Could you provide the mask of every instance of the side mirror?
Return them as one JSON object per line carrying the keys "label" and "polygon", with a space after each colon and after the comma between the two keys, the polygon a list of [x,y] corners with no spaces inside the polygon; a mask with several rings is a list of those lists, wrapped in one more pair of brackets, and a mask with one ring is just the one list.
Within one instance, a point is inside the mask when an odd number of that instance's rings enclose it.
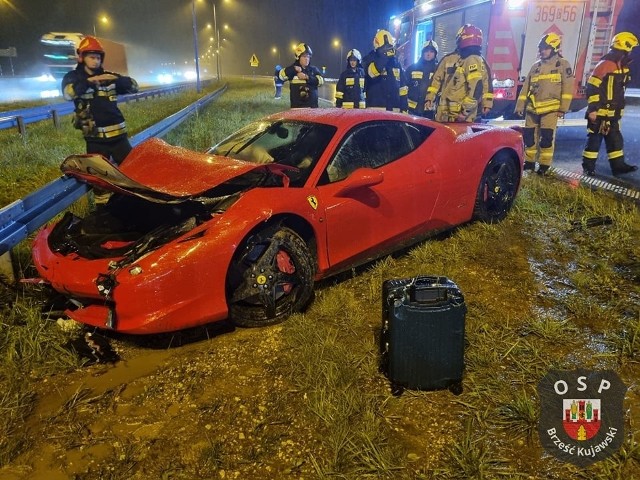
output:
{"label": "side mirror", "polygon": [[353,192],[365,188],[371,187],[380,184],[384,178],[382,173],[380,170],[376,170],[369,168],[359,168],[350,174],[343,182],[343,186],[335,195],[343,197],[349,196]]}

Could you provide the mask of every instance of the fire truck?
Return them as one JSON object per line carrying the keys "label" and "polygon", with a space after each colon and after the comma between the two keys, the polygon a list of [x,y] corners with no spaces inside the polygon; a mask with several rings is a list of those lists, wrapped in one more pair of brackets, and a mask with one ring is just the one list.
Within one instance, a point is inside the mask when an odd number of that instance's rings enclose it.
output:
{"label": "fire truck", "polygon": [[538,42],[544,34],[554,32],[562,37],[560,54],[574,66],[575,80],[574,93],[571,110],[575,111],[585,107],[587,103],[585,95],[586,85],[589,75],[602,56],[608,51],[617,20],[625,0],[426,0],[400,15],[391,18],[389,29],[396,39],[397,53],[402,65],[413,64],[420,56],[423,43],[431,38],[439,44],[439,58],[456,49],[456,33],[462,25],[470,23],[482,29],[484,36],[483,54],[490,67],[494,92],[494,107],[492,115],[512,116],[518,93],[532,65],[538,58]]}
{"label": "fire truck", "polygon": [[[40,42],[43,52],[45,62],[52,76],[56,78],[61,78],[68,72],[74,69],[77,64],[77,55],[76,51],[80,42],[86,35],[82,33],[64,32],[50,32],[41,37]],[[105,51],[105,61],[104,68],[127,76],[127,59],[124,45],[104,38],[98,38]]]}

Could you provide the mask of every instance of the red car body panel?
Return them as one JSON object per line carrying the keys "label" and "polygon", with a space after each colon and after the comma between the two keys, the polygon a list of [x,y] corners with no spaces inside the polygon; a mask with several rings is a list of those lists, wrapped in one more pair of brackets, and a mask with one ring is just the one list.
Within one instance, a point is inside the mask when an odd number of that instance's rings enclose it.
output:
{"label": "red car body panel", "polygon": [[[516,154],[521,172],[523,159],[521,136],[512,130],[476,125],[447,125],[405,115],[373,110],[353,111],[334,109],[294,109],[268,117],[266,121],[285,120],[324,123],[338,128],[303,187],[260,187],[247,190],[225,211],[116,271],[109,270],[113,258],[86,259],[74,254],[63,255],[49,249],[48,239],[53,227],[49,225],[40,231],[34,243],[33,258],[40,275],[57,290],[77,298],[104,300],[95,284],[100,274],[113,274],[117,281],[110,304],[96,302],[67,313],[72,319],[101,328],[109,328],[111,315],[117,315],[116,330],[128,333],[151,333],[173,331],[224,319],[228,316],[225,288],[226,275],[237,248],[249,234],[276,217],[295,220],[313,233],[317,266],[316,280],[424,237],[428,232],[444,230],[471,220],[480,179],[488,162],[499,150],[508,149]],[[136,147],[119,168],[114,168],[113,176],[93,177],[92,173],[67,162],[67,173],[117,191],[127,191],[132,182],[138,187],[137,195],[147,196],[144,189],[152,196],[158,192],[177,201],[198,195],[228,180],[253,170],[268,169],[277,174],[288,167],[266,166],[209,154],[193,152],[153,139]],[[365,122],[399,120],[426,126],[434,130],[424,144],[400,159],[375,169],[358,169],[345,180],[322,185],[318,182],[322,170],[332,158],[342,139],[353,128]]]}

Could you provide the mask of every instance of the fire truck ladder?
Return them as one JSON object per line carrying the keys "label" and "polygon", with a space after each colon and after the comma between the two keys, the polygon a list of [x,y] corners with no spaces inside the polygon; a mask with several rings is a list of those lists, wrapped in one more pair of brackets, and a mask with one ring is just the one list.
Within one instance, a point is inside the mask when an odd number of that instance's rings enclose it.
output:
{"label": "fire truck ladder", "polygon": [[592,19],[591,28],[585,61],[586,63],[582,80],[582,84],[585,85],[591,73],[603,55],[608,52],[613,34],[614,28],[613,20],[616,7],[616,0],[593,0]]}

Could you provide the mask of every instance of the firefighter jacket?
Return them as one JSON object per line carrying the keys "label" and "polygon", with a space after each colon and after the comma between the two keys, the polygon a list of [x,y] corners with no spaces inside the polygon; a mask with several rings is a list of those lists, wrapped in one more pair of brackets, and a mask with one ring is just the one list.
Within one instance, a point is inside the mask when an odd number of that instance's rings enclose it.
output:
{"label": "firefighter jacket", "polygon": [[538,60],[533,64],[517,99],[515,111],[519,112],[528,111],[538,115],[554,112],[560,112],[565,113],[569,110],[573,94],[573,74],[572,69],[568,61],[558,54],[553,54],[550,58]]}
{"label": "firefighter jacket", "polygon": [[[311,64],[303,68],[300,64],[297,59],[292,65],[284,68],[280,71],[280,79],[284,81],[290,80],[290,102],[291,108],[303,108],[307,107],[318,108],[318,87],[324,83],[324,80],[319,69]],[[307,80],[298,78],[295,67],[300,67],[302,72],[308,76]]]}
{"label": "firefighter jacket", "polygon": [[409,67],[406,72],[406,76],[408,85],[408,109],[420,115],[424,112],[424,105],[426,97],[427,89],[436,70],[437,64],[437,59],[427,61],[422,58]]}
{"label": "firefighter jacket", "polygon": [[587,82],[586,94],[588,102],[586,117],[593,111],[597,112],[598,119],[621,119],[625,105],[624,97],[626,86],[630,79],[629,64],[630,60],[626,52],[612,49],[609,53],[605,54],[595,68]]}
{"label": "firefighter jacket", "polygon": [[276,68],[274,71],[273,80],[274,78],[274,85],[282,87],[284,84],[285,83],[283,79],[280,78],[280,71],[283,69],[281,68]]}
{"label": "firefighter jacket", "polygon": [[[124,117],[117,105],[117,94],[137,93],[139,85],[133,78],[104,70],[100,68],[96,69],[94,74],[90,75],[86,72],[84,63],[78,63],[75,69],[65,74],[62,80],[62,90],[65,100],[74,100],[75,110],[74,127],[81,130],[86,138],[95,141],[107,141],[126,134],[126,126]],[[102,81],[98,83],[89,82],[89,76],[108,74],[116,76],[115,80]]]}
{"label": "firefighter jacket", "polygon": [[362,64],[366,75],[365,84],[366,108],[376,108],[403,112],[407,112],[407,97],[408,89],[406,84],[404,72],[400,64],[395,55],[390,56],[386,56],[373,50],[363,58]]}
{"label": "firefighter jacket", "polygon": [[484,58],[479,54],[466,54],[455,51],[442,58],[427,90],[426,100],[433,102],[439,93],[439,107],[452,116],[465,121],[474,121],[479,109],[493,108],[493,90],[490,77],[490,70]]}
{"label": "firefighter jacket", "polygon": [[336,107],[343,108],[365,108],[365,97],[364,93],[365,75],[363,68],[358,66],[354,69],[349,66],[346,70],[342,72],[336,86],[335,99]]}

